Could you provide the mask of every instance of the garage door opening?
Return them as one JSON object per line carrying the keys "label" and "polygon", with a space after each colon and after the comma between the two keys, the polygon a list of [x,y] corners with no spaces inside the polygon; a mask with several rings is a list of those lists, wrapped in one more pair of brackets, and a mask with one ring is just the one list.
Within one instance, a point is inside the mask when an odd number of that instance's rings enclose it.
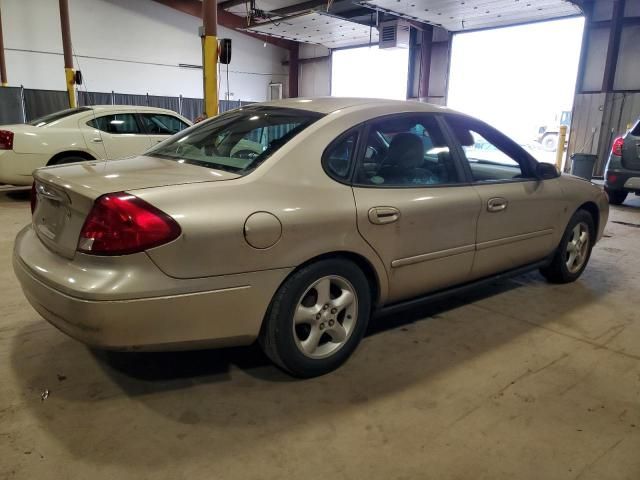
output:
{"label": "garage door opening", "polygon": [[407,91],[408,59],[409,50],[400,48],[386,49],[380,49],[376,46],[338,50],[334,51],[332,55],[332,78],[331,91],[333,96],[344,97],[369,97],[405,100]]}
{"label": "garage door opening", "polygon": [[513,27],[458,34],[453,39],[449,87],[448,106],[480,118],[495,126],[516,140],[541,161],[554,162],[559,126],[570,123],[580,52],[584,20],[580,17]]}

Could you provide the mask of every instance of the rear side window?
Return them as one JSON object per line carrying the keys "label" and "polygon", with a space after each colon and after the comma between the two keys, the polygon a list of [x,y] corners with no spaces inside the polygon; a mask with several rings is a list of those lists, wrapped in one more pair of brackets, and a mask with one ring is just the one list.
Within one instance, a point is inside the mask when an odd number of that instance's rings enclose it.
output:
{"label": "rear side window", "polygon": [[461,181],[459,173],[445,137],[434,115],[428,114],[410,114],[393,116],[371,123],[366,139],[364,154],[359,162],[356,173],[356,184],[385,187],[423,187],[456,184]]}
{"label": "rear side window", "polygon": [[635,136],[640,136],[640,119],[636,124],[631,133]]}
{"label": "rear side window", "polygon": [[69,116],[80,113],[92,110],[88,107],[78,107],[80,108],[68,109],[64,110],[47,115],[29,122],[30,125],[38,127],[46,126]]}
{"label": "rear side window", "polygon": [[326,149],[323,158],[323,164],[325,169],[330,176],[338,180],[346,180],[349,175],[356,148],[358,136],[358,132],[354,131],[339,137]]}
{"label": "rear side window", "polygon": [[140,117],[147,133],[154,135],[172,135],[190,126],[178,118],[167,114],[140,113]]}
{"label": "rear side window", "polygon": [[141,133],[139,126],[136,120],[135,115],[131,114],[113,114],[99,117],[95,119],[88,121],[87,125],[107,133],[114,134],[137,134]]}

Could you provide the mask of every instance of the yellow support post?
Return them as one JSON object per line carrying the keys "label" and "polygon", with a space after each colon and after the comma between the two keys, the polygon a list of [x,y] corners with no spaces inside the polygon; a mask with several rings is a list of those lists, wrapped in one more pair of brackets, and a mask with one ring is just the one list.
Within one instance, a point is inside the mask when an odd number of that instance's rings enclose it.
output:
{"label": "yellow support post", "polygon": [[217,20],[217,0],[203,0],[202,5],[203,30],[202,35],[203,73],[203,83],[205,114],[208,118],[218,115],[217,65],[218,61]]}
{"label": "yellow support post", "polygon": [[216,116],[218,112],[217,69],[218,47],[218,41],[216,36],[205,35],[202,40],[203,46],[203,80],[205,115],[208,117]]}
{"label": "yellow support post", "polygon": [[75,70],[72,68],[65,68],[66,83],[68,94],[69,100],[69,104],[70,108],[76,108],[77,103],[76,103],[75,80]]}
{"label": "yellow support post", "polygon": [[558,143],[556,153],[556,166],[559,171],[562,167],[562,163],[565,150],[565,145],[567,130],[567,126],[561,125],[559,129]]}

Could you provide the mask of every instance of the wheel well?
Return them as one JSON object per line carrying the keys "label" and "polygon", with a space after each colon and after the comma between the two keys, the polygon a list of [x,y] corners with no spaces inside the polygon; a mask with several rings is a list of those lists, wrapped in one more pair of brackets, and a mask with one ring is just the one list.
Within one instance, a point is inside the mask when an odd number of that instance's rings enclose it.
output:
{"label": "wheel well", "polygon": [[86,160],[95,160],[95,157],[83,151],[65,151],[59,153],[55,155],[47,162],[47,166],[54,165],[58,162],[57,161],[63,158],[71,156],[75,156],[83,158]]}
{"label": "wheel well", "polygon": [[592,202],[586,202],[579,207],[578,210],[585,210],[590,213],[593,219],[596,235],[599,230],[599,210],[596,204]]}
{"label": "wheel well", "polygon": [[312,263],[331,258],[342,258],[350,261],[356,264],[363,272],[368,281],[372,297],[372,305],[376,305],[380,294],[380,283],[377,272],[369,261],[361,255],[352,252],[342,251],[338,251],[325,254],[312,258],[297,267],[296,271]]}

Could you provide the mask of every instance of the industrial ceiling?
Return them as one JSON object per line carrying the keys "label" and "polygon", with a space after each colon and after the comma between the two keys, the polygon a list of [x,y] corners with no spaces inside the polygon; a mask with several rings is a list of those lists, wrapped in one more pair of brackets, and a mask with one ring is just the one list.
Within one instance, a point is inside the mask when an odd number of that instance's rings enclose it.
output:
{"label": "industrial ceiling", "polygon": [[[364,45],[377,42],[378,34],[376,26],[380,21],[401,18],[441,27],[452,32],[457,32],[508,26],[580,15],[581,11],[574,1],[566,0],[308,0],[257,0],[244,2],[240,0],[227,0],[221,3],[221,7],[234,14],[249,19],[247,30],[253,33],[307,43],[319,44],[331,48]],[[259,12],[256,17],[250,12]]]}

